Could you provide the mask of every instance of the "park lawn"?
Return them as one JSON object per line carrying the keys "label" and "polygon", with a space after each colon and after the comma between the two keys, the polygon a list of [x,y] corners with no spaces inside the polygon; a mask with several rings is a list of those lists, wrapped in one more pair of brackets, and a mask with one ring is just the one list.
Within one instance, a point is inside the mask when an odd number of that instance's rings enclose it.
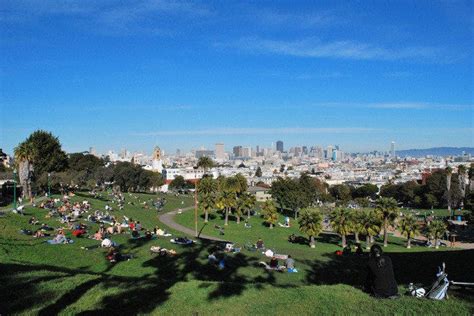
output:
{"label": "park lawn", "polygon": [[[472,293],[451,291],[451,300],[440,302],[404,297],[398,300],[376,300],[361,291],[366,259],[355,256],[341,257],[334,255],[339,238],[329,235],[319,238],[316,249],[311,249],[306,245],[290,245],[286,240],[291,232],[298,232],[295,227],[288,229],[278,227],[271,230],[261,224],[262,220],[257,217],[250,218],[251,230],[231,222],[223,237],[242,244],[262,237],[268,246],[280,253],[293,254],[300,272],[295,274],[267,272],[258,266],[258,262],[267,259],[258,253],[246,251],[227,255],[227,268],[220,272],[207,264],[207,255],[215,247],[214,243],[200,241],[193,247],[183,247],[170,244],[169,238],[147,241],[132,240],[128,234],[113,237],[121,246],[123,253],[134,254],[132,260],[111,265],[105,259],[105,250],[97,247],[98,241],[76,238],[72,245],[47,245],[42,241],[18,233],[21,228],[33,229],[27,222],[31,214],[54,227],[61,226],[57,219],[44,219],[46,211],[26,206],[27,216],[10,214],[0,219],[0,314],[20,313],[68,314],[84,312],[98,312],[172,314],[245,314],[350,314],[468,314],[473,312]],[[403,241],[397,239],[401,244],[388,246],[400,286],[412,282],[430,283],[433,279],[436,266],[446,260],[448,272],[452,278],[461,281],[473,281],[474,271],[470,263],[474,258],[474,251],[461,251],[435,252],[415,247],[409,253],[402,247]],[[141,221],[145,227],[162,226],[154,209],[146,210],[139,206],[125,204],[125,211],[113,211]],[[191,197],[167,195],[166,211],[191,206],[193,201]],[[178,250],[177,257],[158,257],[148,252],[152,244]],[[91,201],[93,208],[103,210],[107,201],[92,200],[87,194],[78,194],[73,200],[81,201],[85,199]],[[193,211],[176,216],[177,221],[193,228]],[[126,195],[126,201],[134,201],[156,198],[156,195],[135,195]],[[202,229],[205,234],[219,236],[217,231],[210,224]],[[221,218],[215,218],[212,223],[223,224]]]}

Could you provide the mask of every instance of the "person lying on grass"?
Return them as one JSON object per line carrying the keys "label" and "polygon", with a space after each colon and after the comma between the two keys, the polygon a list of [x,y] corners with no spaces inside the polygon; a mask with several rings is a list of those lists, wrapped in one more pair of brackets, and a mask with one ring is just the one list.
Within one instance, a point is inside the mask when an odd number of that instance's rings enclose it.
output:
{"label": "person lying on grass", "polygon": [[263,240],[260,236],[256,243],[256,248],[260,250],[264,250],[265,248]]}
{"label": "person lying on grass", "polygon": [[43,230],[39,229],[38,230],[37,229],[33,235],[34,238],[48,237],[51,235],[46,233]]}
{"label": "person lying on grass", "polygon": [[46,241],[50,244],[65,244],[69,243],[69,240],[66,238],[63,230],[59,230],[58,234],[51,240]]}
{"label": "person lying on grass", "polygon": [[119,250],[113,247],[111,247],[108,251],[106,256],[107,260],[109,260],[110,263],[116,263],[120,261],[127,261],[131,259],[133,257],[130,255],[124,255],[119,252]]}

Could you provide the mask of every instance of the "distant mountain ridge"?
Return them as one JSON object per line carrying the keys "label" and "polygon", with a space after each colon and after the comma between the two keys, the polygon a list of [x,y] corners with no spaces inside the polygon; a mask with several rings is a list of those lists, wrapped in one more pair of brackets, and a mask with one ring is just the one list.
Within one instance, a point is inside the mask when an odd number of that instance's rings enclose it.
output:
{"label": "distant mountain ridge", "polygon": [[467,154],[474,155],[474,147],[435,147],[433,148],[422,149],[418,149],[400,150],[396,151],[396,155],[402,157],[410,156],[411,157],[423,157],[428,155],[439,156],[457,156],[462,155],[463,151]]}

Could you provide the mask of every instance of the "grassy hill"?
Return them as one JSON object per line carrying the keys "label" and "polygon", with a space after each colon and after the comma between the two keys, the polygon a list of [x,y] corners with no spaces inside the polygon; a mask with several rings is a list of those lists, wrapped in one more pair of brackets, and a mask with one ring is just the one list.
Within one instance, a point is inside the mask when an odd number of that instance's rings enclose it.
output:
{"label": "grassy hill", "polygon": [[[473,292],[451,290],[449,300],[438,302],[406,297],[395,300],[380,300],[372,298],[361,290],[365,275],[365,257],[353,256],[334,256],[339,239],[332,235],[323,235],[319,239],[315,250],[305,245],[287,243],[289,233],[297,232],[296,227],[268,229],[257,216],[250,218],[252,228],[246,229],[232,221],[222,237],[241,244],[262,237],[267,245],[279,253],[292,254],[300,273],[293,274],[264,271],[257,262],[267,259],[259,253],[246,251],[226,256],[227,267],[222,272],[207,264],[207,255],[217,245],[209,242],[199,242],[190,248],[171,244],[168,237],[149,241],[131,239],[129,233],[111,237],[120,244],[121,252],[132,254],[134,258],[114,265],[105,260],[105,250],[98,247],[98,241],[76,237],[74,244],[60,245],[48,245],[43,240],[20,234],[20,228],[33,229],[27,222],[31,214],[54,227],[62,226],[56,218],[44,219],[47,211],[27,206],[27,216],[10,214],[0,219],[0,314],[67,314],[107,312],[131,314],[148,313],[164,315],[172,314],[187,315],[197,312],[202,314],[333,314],[469,314],[474,311]],[[393,238],[388,250],[395,266],[395,273],[401,289],[409,282],[431,283],[438,265],[445,260],[450,279],[474,282],[473,251],[436,251],[416,246],[408,252],[403,246],[403,240]],[[142,222],[145,227],[162,226],[155,210],[147,210],[138,204],[156,195],[126,195],[127,202],[134,202],[135,206],[126,204],[124,211],[113,211],[118,215],[124,214]],[[165,211],[192,205],[192,198],[168,196]],[[178,250],[177,257],[159,257],[149,252],[149,248],[154,245]],[[205,234],[219,236],[214,224],[223,225],[222,219],[218,216],[202,229]],[[91,199],[88,195],[78,195],[72,199],[80,201],[87,199],[92,202],[93,208],[103,210],[107,201]],[[175,218],[179,223],[193,228],[193,212],[185,212]]]}

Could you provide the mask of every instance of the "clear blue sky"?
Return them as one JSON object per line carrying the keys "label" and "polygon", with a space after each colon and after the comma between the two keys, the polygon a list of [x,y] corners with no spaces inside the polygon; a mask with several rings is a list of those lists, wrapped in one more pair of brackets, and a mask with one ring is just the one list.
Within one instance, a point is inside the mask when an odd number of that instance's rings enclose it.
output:
{"label": "clear blue sky", "polygon": [[435,146],[474,146],[473,1],[259,1],[243,2],[101,1],[89,0],[67,1],[5,1],[0,2],[0,88],[0,148],[9,153],[36,128],[46,129],[58,136],[67,152],[86,150],[93,145],[100,153],[109,149],[150,150],[156,145],[173,152],[177,148],[184,150],[225,142],[227,151],[234,145],[259,145],[267,147],[280,138],[286,146],[339,144],[346,151],[388,150],[393,139],[399,148],[425,148]]}

